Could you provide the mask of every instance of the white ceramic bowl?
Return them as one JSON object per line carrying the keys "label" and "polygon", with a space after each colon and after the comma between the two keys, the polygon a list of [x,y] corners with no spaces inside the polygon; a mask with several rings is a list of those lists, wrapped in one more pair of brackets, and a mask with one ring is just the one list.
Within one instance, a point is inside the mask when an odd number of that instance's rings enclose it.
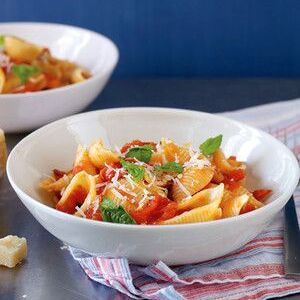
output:
{"label": "white ceramic bowl", "polygon": [[103,89],[118,61],[118,50],[112,41],[98,33],[76,27],[58,24],[36,23],[0,23],[0,34],[14,35],[42,46],[47,46],[56,57],[73,61],[89,69],[92,73],[92,77],[83,82],[56,89],[38,92],[22,94],[0,94],[0,127],[7,132],[18,132],[31,130],[41,126],[47,123],[80,111],[90,104]]}
{"label": "white ceramic bowl", "polygon": [[[125,256],[133,262],[144,265],[160,259],[170,265],[193,263],[207,260],[222,256],[239,248],[261,232],[286,203],[294,190],[299,178],[299,167],[296,159],[289,149],[268,134],[243,124],[218,116],[194,111],[158,108],[119,108],[85,113],[54,122],[36,131],[25,138],[12,150],[8,160],[7,169],[9,180],[20,199],[38,221],[52,234],[67,244],[92,252],[108,256]],[[54,168],[70,170],[78,143],[87,145],[96,139],[102,137],[108,146],[121,145],[135,138],[158,141],[162,137],[167,137],[179,143],[192,142],[196,148],[202,140],[221,133],[224,135],[223,148],[226,154],[236,155],[239,159],[247,162],[249,179],[247,184],[249,188],[271,188],[274,192],[266,206],[252,212],[236,217],[204,223],[162,226],[154,225],[123,225],[87,220],[57,211],[39,194],[38,187],[39,181]]]}

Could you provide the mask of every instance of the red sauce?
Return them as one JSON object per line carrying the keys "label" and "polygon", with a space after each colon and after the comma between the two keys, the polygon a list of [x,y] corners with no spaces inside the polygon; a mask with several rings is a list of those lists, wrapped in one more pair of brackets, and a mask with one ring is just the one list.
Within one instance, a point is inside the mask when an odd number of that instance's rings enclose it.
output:
{"label": "red sauce", "polygon": [[69,196],[63,203],[60,201],[57,203],[56,208],[57,209],[64,212],[71,214],[74,214],[76,211],[76,206],[81,206],[83,203],[88,193],[87,192],[83,187],[79,186],[71,192]]}
{"label": "red sauce", "polygon": [[87,219],[90,219],[95,220],[102,221],[102,216],[100,211],[98,208],[94,213],[94,208],[92,207],[90,207],[85,213]]}
{"label": "red sauce", "polygon": [[159,196],[161,195],[156,194],[154,200],[149,201],[147,206],[140,210],[134,211],[132,211],[131,215],[138,224],[154,224],[172,217],[176,215],[177,211],[177,204],[174,202],[165,197]]}
{"label": "red sauce", "polygon": [[262,201],[266,200],[266,199],[272,192],[272,190],[268,189],[260,189],[253,191],[253,195],[257,200]]}
{"label": "red sauce", "polygon": [[65,175],[67,175],[67,173],[63,171],[57,169],[53,169],[53,174],[56,180],[60,179],[61,178]]}

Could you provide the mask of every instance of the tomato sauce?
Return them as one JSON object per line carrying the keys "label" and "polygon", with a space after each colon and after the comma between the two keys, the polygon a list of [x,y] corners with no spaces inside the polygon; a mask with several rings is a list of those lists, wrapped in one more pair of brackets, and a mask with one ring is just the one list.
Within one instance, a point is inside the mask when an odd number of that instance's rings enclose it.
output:
{"label": "tomato sauce", "polygon": [[57,203],[56,208],[57,209],[64,212],[71,214],[74,214],[76,211],[76,206],[81,206],[83,203],[88,193],[87,192],[83,187],[79,186],[77,188],[72,191],[68,197],[63,203],[60,201]]}

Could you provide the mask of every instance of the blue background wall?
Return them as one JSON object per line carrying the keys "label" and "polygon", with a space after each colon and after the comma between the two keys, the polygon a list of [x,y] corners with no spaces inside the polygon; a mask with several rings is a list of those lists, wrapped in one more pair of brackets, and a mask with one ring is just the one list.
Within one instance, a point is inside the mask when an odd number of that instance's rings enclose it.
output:
{"label": "blue background wall", "polygon": [[120,62],[114,76],[129,77],[138,76],[231,77],[269,76],[276,77],[295,77],[300,75],[300,0],[137,0],[20,0],[0,0],[0,21],[41,21],[65,23],[88,28],[103,33],[113,39],[120,49]]}

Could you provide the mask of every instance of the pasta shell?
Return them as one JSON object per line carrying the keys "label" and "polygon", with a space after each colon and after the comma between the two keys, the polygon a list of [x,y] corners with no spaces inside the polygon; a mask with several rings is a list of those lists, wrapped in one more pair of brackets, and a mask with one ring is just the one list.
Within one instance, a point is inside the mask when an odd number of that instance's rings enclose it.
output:
{"label": "pasta shell", "polygon": [[[95,178],[84,171],[81,171],[73,177],[70,183],[66,188],[61,198],[57,204],[57,209],[70,213],[75,213],[76,209],[75,208],[76,205],[80,206],[80,203],[82,203],[81,208],[83,210],[87,209],[88,206],[92,204],[96,197]],[[80,197],[85,197],[82,199],[75,199],[75,202],[73,196],[78,196],[75,194],[80,192]]]}
{"label": "pasta shell", "polygon": [[74,165],[73,170],[77,169],[86,171],[87,173],[91,175],[95,175],[97,174],[97,170],[95,166],[92,163],[89,156],[88,152],[83,146],[79,145],[77,149],[77,151]]}
{"label": "pasta shell", "polygon": [[44,50],[44,48],[42,48],[18,38],[11,36],[6,36],[5,39],[5,46],[4,48],[7,55],[14,61],[29,63],[30,63],[40,55]]}
{"label": "pasta shell", "polygon": [[104,147],[102,141],[97,141],[99,142],[96,142],[90,147],[89,152],[89,157],[92,162],[96,167],[100,168],[104,167],[105,164],[111,164],[119,161],[119,158],[117,153],[113,152],[112,151],[105,148]]}
{"label": "pasta shell", "polygon": [[0,95],[2,92],[4,87],[6,76],[5,78],[5,74],[2,68],[0,66]]}
{"label": "pasta shell", "polygon": [[210,183],[214,173],[213,169],[208,167],[199,168],[195,167],[191,167],[185,169],[179,181],[175,182],[172,187],[171,192],[172,199],[178,202],[182,200],[188,196],[188,192],[191,196],[193,195],[201,190]]}
{"label": "pasta shell", "polygon": [[72,176],[71,174],[60,178],[61,179],[56,180],[53,178],[47,178],[41,181],[39,187],[49,192],[60,192],[67,187],[67,186],[70,182],[72,178]]}
{"label": "pasta shell", "polygon": [[220,149],[217,149],[213,155],[213,161],[218,169],[223,173],[225,174],[229,174],[231,172],[236,169],[235,167],[231,165],[225,157],[225,156],[222,150]]}
{"label": "pasta shell", "polygon": [[249,196],[245,194],[243,194],[243,195],[232,198],[224,202],[222,206],[223,217],[228,218],[226,217],[231,217],[239,215],[241,210],[244,205],[248,202]]}
{"label": "pasta shell", "polygon": [[85,80],[89,78],[90,77],[90,73],[86,70],[78,67],[71,73],[70,79],[71,83],[77,83]]}
{"label": "pasta shell", "polygon": [[163,160],[162,153],[158,152],[153,152],[150,160],[149,163],[151,165],[163,164]]}
{"label": "pasta shell", "polygon": [[221,201],[223,194],[224,188],[224,184],[222,183],[216,187],[212,188],[209,188],[201,191],[192,196],[192,198],[180,201],[178,204],[178,209],[181,210],[193,209],[194,208],[206,205],[214,201]]}
{"label": "pasta shell", "polygon": [[168,162],[172,162],[177,161],[179,164],[183,164],[190,159],[189,151],[188,148],[184,147],[181,147],[172,142],[171,143],[167,143],[163,141],[162,143],[163,149],[164,154],[167,161]]}
{"label": "pasta shell", "polygon": [[248,191],[245,187],[241,186],[240,187],[234,190],[234,195],[240,196],[241,195],[245,194],[249,197],[248,202],[255,207],[255,209],[259,208],[265,205],[259,201],[253,196],[251,192]]}
{"label": "pasta shell", "polygon": [[168,220],[162,222],[159,224],[166,225],[181,224],[190,223],[205,222],[215,220],[221,217],[222,212],[219,206],[221,199],[222,198],[220,198],[206,205],[192,209],[181,214]]}

